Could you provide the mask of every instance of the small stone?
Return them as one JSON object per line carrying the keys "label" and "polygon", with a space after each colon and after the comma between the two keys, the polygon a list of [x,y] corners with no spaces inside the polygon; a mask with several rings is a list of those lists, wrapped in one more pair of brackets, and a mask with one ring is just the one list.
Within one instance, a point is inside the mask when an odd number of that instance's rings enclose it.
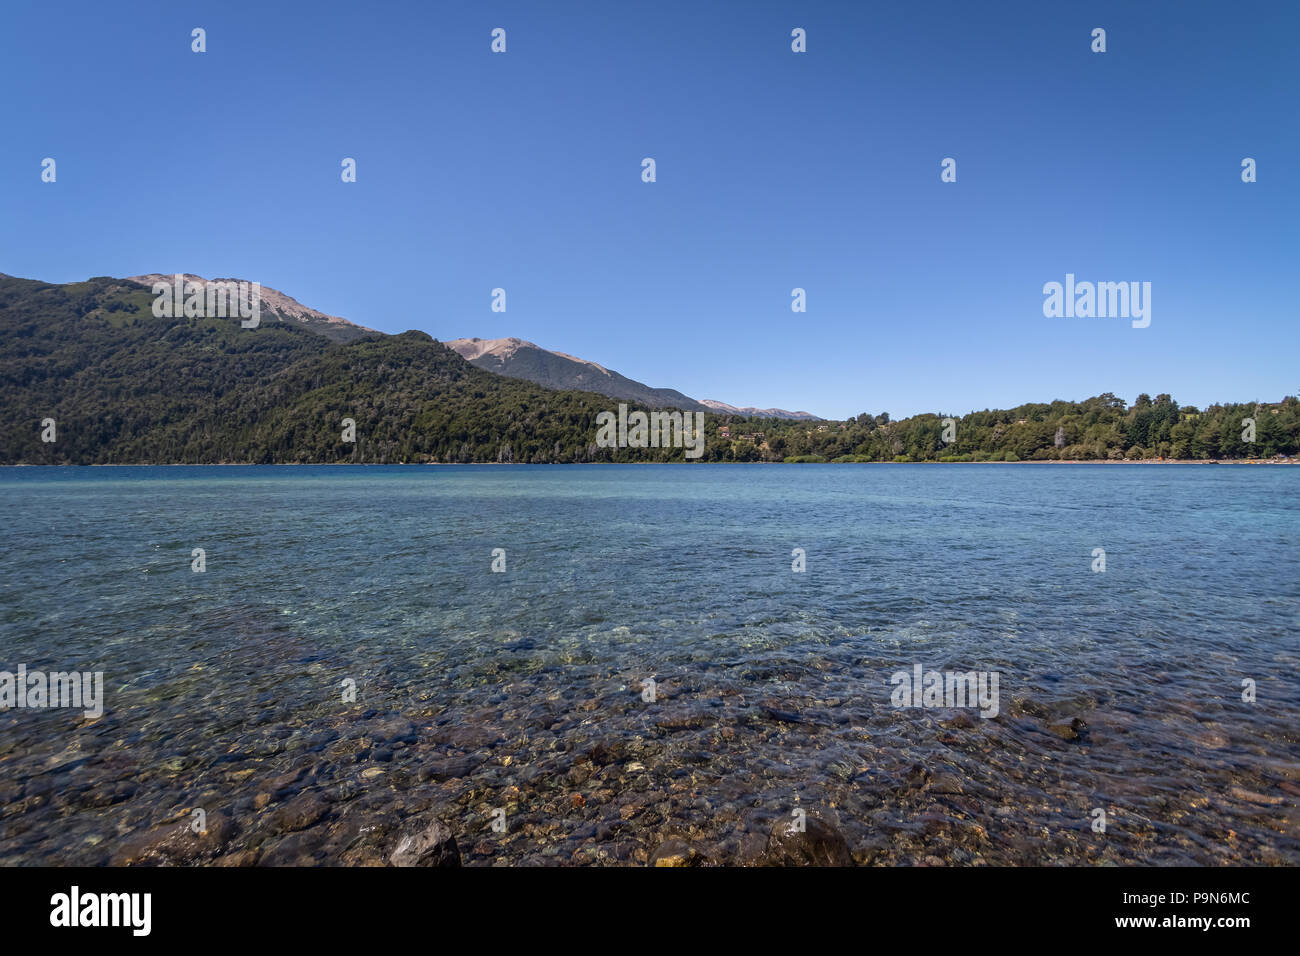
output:
{"label": "small stone", "polygon": [[1013,705],[1020,713],[1039,718],[1044,719],[1049,716],[1049,711],[1046,706],[1032,699],[1020,699],[1013,701]]}
{"label": "small stone", "polygon": [[656,721],[656,726],[663,730],[676,731],[698,729],[706,726],[712,722],[709,718],[697,713],[683,712],[669,714]]}
{"label": "small stone", "polygon": [[413,724],[404,718],[394,718],[376,723],[366,728],[367,736],[378,742],[391,743],[414,743],[418,738]]}
{"label": "small stone", "polygon": [[704,865],[705,857],[696,849],[680,839],[670,839],[659,846],[649,858],[646,866],[655,867],[691,867]]}
{"label": "small stone", "polygon": [[213,862],[213,866],[224,867],[246,867],[255,865],[258,859],[258,854],[251,850],[241,850],[219,857]]}
{"label": "small stone", "polygon": [[302,793],[288,802],[275,813],[275,823],[281,830],[293,831],[306,829],[321,820],[328,811],[328,806],[318,793]]}
{"label": "small stone", "polygon": [[766,852],[767,838],[760,832],[748,832],[741,838],[736,857],[737,864],[746,865],[761,865],[764,861],[764,856]]}
{"label": "small stone", "polygon": [[814,816],[804,816],[802,827],[793,819],[778,819],[772,828],[763,861],[768,865],[785,866],[852,866],[852,858],[844,837],[830,824]]}
{"label": "small stone", "polygon": [[1082,732],[1086,730],[1087,726],[1085,722],[1076,717],[1068,722],[1049,724],[1047,730],[1064,740],[1071,741],[1079,739]]}
{"label": "small stone", "polygon": [[960,795],[964,793],[964,786],[960,779],[952,775],[944,773],[939,773],[932,776],[926,784],[925,789],[930,792],[940,794]]}
{"label": "small stone", "polygon": [[803,719],[798,713],[766,703],[760,703],[759,707],[762,713],[769,718],[784,723],[802,723]]}
{"label": "small stone", "polygon": [[462,778],[471,774],[481,761],[475,758],[466,756],[433,758],[419,769],[417,776],[421,782],[434,781],[439,781]]}
{"label": "small stone", "polygon": [[941,726],[951,729],[972,729],[974,726],[974,721],[967,713],[959,711],[955,715],[948,719],[941,722]]}
{"label": "small stone", "polygon": [[210,859],[221,853],[234,834],[235,828],[230,818],[223,813],[213,812],[206,815],[206,830],[200,833],[193,831],[193,819],[187,816],[177,821],[129,836],[121,844],[110,865],[123,866],[142,864],[151,865],[188,865],[202,859]]}
{"label": "small stone", "polygon": [[389,859],[391,865],[397,867],[457,867],[461,866],[460,853],[450,829],[442,820],[436,820],[420,832],[403,836],[398,841]]}
{"label": "small stone", "polygon": [[1275,795],[1269,795],[1247,790],[1238,786],[1234,786],[1229,789],[1229,794],[1236,799],[1258,804],[1267,805],[1276,805],[1283,802],[1283,798]]}

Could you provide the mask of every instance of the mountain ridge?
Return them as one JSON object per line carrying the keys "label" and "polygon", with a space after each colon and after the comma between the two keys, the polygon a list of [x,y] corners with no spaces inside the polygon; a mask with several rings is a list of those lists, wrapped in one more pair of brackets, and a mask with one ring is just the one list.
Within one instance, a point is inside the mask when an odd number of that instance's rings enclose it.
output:
{"label": "mountain ridge", "polygon": [[[749,417],[817,421],[822,419],[807,412],[791,412],[777,408],[738,407],[718,400],[696,400],[673,388],[648,386],[591,360],[547,348],[517,337],[490,339],[474,337],[454,339],[444,343],[472,364],[487,371],[557,390],[587,391],[656,408],[669,408]],[[276,288],[261,283],[260,292],[264,320],[276,320],[298,325],[335,342],[348,342],[367,337],[387,334],[305,305]],[[149,273],[125,277],[122,281],[131,282],[151,290],[156,282],[172,283],[176,274]],[[193,273],[181,273],[183,281],[206,287],[211,284],[251,281],[228,277],[206,279]]]}
{"label": "mountain ridge", "polygon": [[596,362],[556,350],[548,349],[518,337],[487,339],[472,337],[450,340],[445,343],[472,364],[489,371],[552,388],[591,391],[616,399],[637,402],[650,407],[665,407],[747,417],[816,421],[822,420],[806,411],[792,412],[777,408],[738,407],[721,401],[694,399],[675,389],[650,386],[627,377]]}
{"label": "mountain ridge", "polygon": [[525,380],[548,388],[594,392],[611,398],[635,402],[652,407],[708,412],[708,407],[674,389],[653,387],[628,378],[597,363],[564,353],[546,349],[531,342],[515,337],[488,339],[474,337],[450,340],[444,343],[476,367],[512,378]]}
{"label": "mountain ridge", "polygon": [[[292,297],[263,283],[260,287],[260,300],[264,309],[269,309],[270,315],[263,318],[272,318],[297,324],[319,334],[332,341],[344,342],[351,341],[370,335],[381,335],[385,334],[340,317],[328,314],[304,305]],[[130,281],[151,289],[156,282],[172,283],[175,274],[169,275],[153,273],[126,277],[124,281]],[[205,279],[195,274],[183,273],[182,277],[185,282],[199,284],[205,288],[212,283],[246,282],[251,281],[232,278],[219,278]]]}
{"label": "mountain ridge", "polygon": [[804,421],[823,421],[820,417],[805,411],[790,411],[778,408],[737,407],[717,400],[703,399],[699,401],[715,413],[730,414],[745,417],[788,419]]}

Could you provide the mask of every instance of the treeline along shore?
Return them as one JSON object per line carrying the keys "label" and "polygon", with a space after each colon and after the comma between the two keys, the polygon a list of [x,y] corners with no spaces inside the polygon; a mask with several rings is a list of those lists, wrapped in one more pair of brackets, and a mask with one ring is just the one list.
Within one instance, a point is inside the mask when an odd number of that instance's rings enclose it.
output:
{"label": "treeline along shore", "polygon": [[[421,331],[388,336],[375,333],[342,343],[271,315],[258,329],[241,328],[238,318],[155,317],[150,290],[130,281],[105,277],[64,285],[0,276],[0,387],[5,415],[0,427],[0,464],[499,463],[687,462],[683,447],[599,447],[597,416],[616,407],[614,399],[590,392],[558,391],[480,369]],[[1296,397],[1195,407],[1180,405],[1169,394],[1138,395],[1133,404],[1108,392],[1082,401],[1055,401],[961,414],[922,414],[895,421],[887,413],[859,415],[844,421],[807,421],[705,414],[703,451],[693,462],[959,462],[1200,460],[1275,460],[1300,454],[1300,401]]]}

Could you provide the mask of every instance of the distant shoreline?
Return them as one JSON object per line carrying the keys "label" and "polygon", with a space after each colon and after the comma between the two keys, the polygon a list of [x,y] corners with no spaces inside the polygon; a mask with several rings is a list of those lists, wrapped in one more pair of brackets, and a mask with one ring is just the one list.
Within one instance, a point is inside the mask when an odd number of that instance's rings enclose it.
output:
{"label": "distant shoreline", "polygon": [[1300,465],[1300,457],[1267,459],[1120,459],[1116,460],[1054,459],[1007,461],[974,461],[962,462],[923,460],[907,462],[884,461],[870,462],[779,462],[775,461],[743,462],[730,461],[712,462],[672,461],[510,463],[494,462],[387,462],[287,462],[263,463],[250,462],[154,463],[94,463],[83,465],[66,463],[52,464],[25,463],[3,464],[0,468],[125,468],[148,467],[331,467],[338,466],[361,467],[457,467],[548,468],[575,465],[689,465],[695,464],[737,466],[828,465],[846,466],[865,465],[1082,465]]}

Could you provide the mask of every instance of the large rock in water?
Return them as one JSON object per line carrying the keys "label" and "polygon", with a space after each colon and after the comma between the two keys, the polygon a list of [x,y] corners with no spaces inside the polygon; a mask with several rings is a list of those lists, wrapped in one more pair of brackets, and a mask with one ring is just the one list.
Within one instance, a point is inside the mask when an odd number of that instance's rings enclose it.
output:
{"label": "large rock in water", "polygon": [[771,830],[762,863],[771,866],[851,866],[853,861],[844,837],[830,824],[814,816],[806,816],[802,830],[793,819],[778,819]]}
{"label": "large rock in water", "polygon": [[449,827],[439,819],[419,833],[405,835],[400,838],[388,861],[397,867],[460,867],[461,863],[459,850]]}

